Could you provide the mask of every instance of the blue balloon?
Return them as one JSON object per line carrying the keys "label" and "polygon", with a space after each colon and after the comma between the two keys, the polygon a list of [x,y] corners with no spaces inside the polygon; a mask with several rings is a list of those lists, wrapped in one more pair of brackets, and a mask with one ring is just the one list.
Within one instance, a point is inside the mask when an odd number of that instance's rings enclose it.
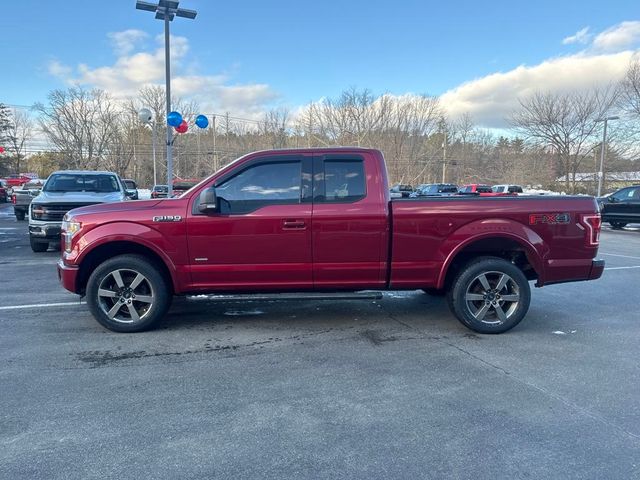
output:
{"label": "blue balloon", "polygon": [[209,123],[207,116],[201,114],[201,115],[196,116],[195,123],[199,128],[206,129]]}
{"label": "blue balloon", "polygon": [[174,127],[178,127],[182,123],[183,119],[180,113],[176,111],[171,111],[167,116],[167,122],[170,126]]}

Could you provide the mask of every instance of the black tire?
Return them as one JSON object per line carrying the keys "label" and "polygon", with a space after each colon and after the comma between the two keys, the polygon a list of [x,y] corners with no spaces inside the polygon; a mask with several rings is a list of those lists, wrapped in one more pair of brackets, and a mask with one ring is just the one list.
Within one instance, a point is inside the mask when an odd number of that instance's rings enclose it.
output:
{"label": "black tire", "polygon": [[495,334],[506,332],[517,325],[524,317],[529,309],[531,293],[529,283],[522,271],[511,263],[501,258],[493,257],[481,257],[471,262],[461,269],[453,281],[447,297],[451,311],[462,324],[478,333]]}
{"label": "black tire", "polygon": [[16,211],[15,214],[17,220],[20,221],[24,221],[26,216],[24,211]]}
{"label": "black tire", "polygon": [[102,262],[93,272],[89,278],[86,291],[87,304],[94,318],[107,329],[117,332],[139,332],[153,328],[165,315],[172,302],[172,292],[168,282],[157,266],[143,256],[126,254]]}
{"label": "black tire", "polygon": [[609,222],[613,230],[614,229],[620,229],[624,228],[627,224],[626,222],[615,221],[611,221]]}
{"label": "black tire", "polygon": [[445,296],[447,292],[443,289],[431,288],[425,288],[421,289],[424,293],[430,295],[430,296],[441,297]]}
{"label": "black tire", "polygon": [[30,244],[32,251],[38,253],[45,252],[47,251],[49,246],[49,242],[47,241],[38,240],[33,237],[30,237]]}

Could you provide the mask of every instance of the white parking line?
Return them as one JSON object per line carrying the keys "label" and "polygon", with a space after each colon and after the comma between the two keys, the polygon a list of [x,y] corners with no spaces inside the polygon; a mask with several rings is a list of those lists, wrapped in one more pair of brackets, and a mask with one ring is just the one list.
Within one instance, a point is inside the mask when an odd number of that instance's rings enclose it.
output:
{"label": "white parking line", "polygon": [[640,260],[640,257],[636,256],[631,256],[625,255],[608,253],[600,252],[598,254],[611,256],[625,258],[636,259]]}
{"label": "white parking line", "polygon": [[605,271],[610,270],[614,270],[631,269],[635,269],[640,268],[640,266],[624,266],[620,267],[608,267],[604,269]]}
{"label": "white parking line", "polygon": [[0,311],[7,310],[13,310],[34,308],[53,307],[63,306],[86,305],[86,302],[79,302],[61,302],[57,303],[37,304],[18,305],[4,306],[0,306]]}

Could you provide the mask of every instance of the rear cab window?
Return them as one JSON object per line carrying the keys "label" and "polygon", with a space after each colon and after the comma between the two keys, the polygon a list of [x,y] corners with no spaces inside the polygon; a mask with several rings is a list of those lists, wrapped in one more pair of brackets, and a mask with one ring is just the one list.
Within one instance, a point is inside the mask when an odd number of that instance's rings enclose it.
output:
{"label": "rear cab window", "polygon": [[344,158],[335,157],[325,158],[318,158],[315,163],[314,168],[314,180],[313,193],[314,203],[352,203],[366,198],[366,182],[364,162],[362,157],[350,157]]}

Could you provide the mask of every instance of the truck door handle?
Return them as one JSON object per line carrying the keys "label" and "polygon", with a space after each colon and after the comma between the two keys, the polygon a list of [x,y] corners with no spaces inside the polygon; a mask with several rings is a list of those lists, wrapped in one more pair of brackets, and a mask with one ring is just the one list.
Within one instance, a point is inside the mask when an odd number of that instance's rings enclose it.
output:
{"label": "truck door handle", "polygon": [[289,219],[285,219],[284,221],[283,219],[283,229],[288,230],[303,230],[306,228],[306,224],[304,221],[300,220]]}

